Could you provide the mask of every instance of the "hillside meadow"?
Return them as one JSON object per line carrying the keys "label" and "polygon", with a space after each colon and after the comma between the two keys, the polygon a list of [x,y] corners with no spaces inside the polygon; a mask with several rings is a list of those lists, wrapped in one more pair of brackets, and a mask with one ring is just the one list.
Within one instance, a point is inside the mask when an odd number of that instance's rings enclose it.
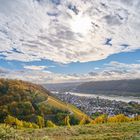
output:
{"label": "hillside meadow", "polygon": [[1,124],[0,127],[0,139],[3,140],[140,140],[140,121],[136,121],[138,122],[131,122],[117,123],[97,124],[84,125],[80,126],[80,125],[68,127],[66,126],[60,126],[53,128],[31,129],[32,128],[24,129],[15,129],[11,127],[4,125],[6,124]]}

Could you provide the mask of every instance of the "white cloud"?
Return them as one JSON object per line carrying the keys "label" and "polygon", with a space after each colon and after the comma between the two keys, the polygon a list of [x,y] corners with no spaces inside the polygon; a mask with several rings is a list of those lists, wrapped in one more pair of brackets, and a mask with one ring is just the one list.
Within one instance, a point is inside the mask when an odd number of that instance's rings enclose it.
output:
{"label": "white cloud", "polygon": [[49,68],[46,66],[39,66],[33,65],[27,66],[28,65],[24,66],[25,69],[34,70],[43,70]]}
{"label": "white cloud", "polygon": [[131,71],[138,70],[140,71],[140,64],[130,64],[120,63],[116,61],[113,61],[108,64],[104,64],[109,67],[106,67],[111,70],[111,69],[116,70],[128,70],[130,71],[133,70]]}
{"label": "white cloud", "polygon": [[[59,5],[59,1],[43,0],[0,0],[0,54],[6,56],[2,59],[12,60],[27,61],[32,61],[36,60],[47,59],[58,62],[63,63],[67,63],[80,61],[81,62],[94,61],[104,59],[110,55],[115,54],[121,52],[133,51],[140,48],[140,1],[138,0],[90,0],[61,0]],[[109,45],[105,45],[106,41],[109,37],[111,39],[108,44]]]}
{"label": "white cloud", "polygon": [[94,70],[99,70],[100,68],[99,67],[95,67]]}
{"label": "white cloud", "polygon": [[110,80],[129,79],[135,79],[140,78],[140,64],[128,64],[116,62],[111,62],[108,64],[104,65],[104,67],[97,70],[97,69],[92,71],[88,73],[82,74],[75,74],[77,73],[71,74],[64,74],[56,73],[49,71],[45,70],[42,68],[34,66],[28,67],[28,69],[20,71],[19,70],[15,71],[8,70],[6,69],[0,68],[0,77],[5,78],[15,79],[19,79],[32,82],[42,83],[55,83],[66,82],[70,82],[93,81]]}

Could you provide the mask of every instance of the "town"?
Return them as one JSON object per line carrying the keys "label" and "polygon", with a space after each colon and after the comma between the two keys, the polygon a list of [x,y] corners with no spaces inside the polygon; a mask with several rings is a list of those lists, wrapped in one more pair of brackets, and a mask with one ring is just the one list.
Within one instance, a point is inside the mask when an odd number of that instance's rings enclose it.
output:
{"label": "town", "polygon": [[104,99],[102,97],[102,99],[98,97],[97,98],[93,97],[78,96],[74,95],[71,94],[66,92],[67,93],[53,93],[54,95],[55,96],[61,100],[67,103],[73,104],[74,105],[84,112],[88,115],[91,116],[97,113],[102,114],[107,114],[109,116],[113,116],[119,114],[125,114],[126,116],[133,117],[138,114],[140,113],[139,107],[140,109],[140,104],[137,103],[132,101],[128,103],[120,101]]}

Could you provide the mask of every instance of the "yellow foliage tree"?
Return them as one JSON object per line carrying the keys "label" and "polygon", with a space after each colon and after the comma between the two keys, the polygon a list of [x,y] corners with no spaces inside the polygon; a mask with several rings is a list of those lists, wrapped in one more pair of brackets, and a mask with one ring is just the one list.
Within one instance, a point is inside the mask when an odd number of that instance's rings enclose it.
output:
{"label": "yellow foliage tree", "polygon": [[102,115],[98,117],[94,120],[95,125],[96,124],[101,123],[106,123],[107,121],[107,116],[106,115]]}
{"label": "yellow foliage tree", "polygon": [[72,126],[70,124],[70,117],[67,115],[65,118],[64,123],[65,121],[65,125],[69,126],[68,127]]}
{"label": "yellow foliage tree", "polygon": [[108,122],[127,122],[131,121],[131,119],[123,114],[118,114],[120,115],[116,115],[112,117],[109,117],[107,121]]}
{"label": "yellow foliage tree", "polygon": [[45,121],[43,117],[41,116],[37,116],[37,123],[39,127],[39,128],[43,128],[45,125]]}
{"label": "yellow foliage tree", "polygon": [[46,126],[49,127],[55,128],[56,126],[52,121],[48,120],[47,122],[46,120]]}
{"label": "yellow foliage tree", "polygon": [[84,115],[83,118],[80,120],[79,125],[81,125],[85,124],[86,119]]}
{"label": "yellow foliage tree", "polygon": [[16,125],[15,121],[16,123],[16,118],[12,116],[8,115],[4,121],[5,123],[10,125],[13,126],[11,125]]}
{"label": "yellow foliage tree", "polygon": [[37,124],[33,123],[32,124],[32,128],[39,128],[39,126]]}
{"label": "yellow foliage tree", "polygon": [[134,118],[135,121],[140,121],[140,115],[136,115]]}
{"label": "yellow foliage tree", "polygon": [[23,127],[23,122],[19,120],[16,118],[15,121],[16,126],[21,127],[19,128]]}
{"label": "yellow foliage tree", "polygon": [[8,115],[5,120],[5,123],[11,126],[15,126],[19,128],[23,128],[21,127],[28,128],[39,128],[39,126],[37,124],[33,123],[20,120],[19,120],[16,118],[12,116]]}

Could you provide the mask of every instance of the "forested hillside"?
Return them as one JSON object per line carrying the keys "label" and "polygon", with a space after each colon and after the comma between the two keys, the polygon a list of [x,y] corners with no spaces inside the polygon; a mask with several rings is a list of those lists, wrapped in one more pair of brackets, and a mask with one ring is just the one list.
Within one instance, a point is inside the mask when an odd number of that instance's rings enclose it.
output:
{"label": "forested hillside", "polygon": [[37,122],[37,118],[40,117],[44,119],[44,121],[45,121],[49,120],[58,125],[63,125],[66,123],[64,122],[66,117],[69,116],[71,120],[71,124],[78,124],[80,120],[84,117],[88,118],[86,114],[85,114],[75,107],[69,104],[67,104],[52,96],[52,94],[41,86],[33,84],[26,82],[16,80],[12,80],[0,79],[0,122],[4,122],[6,116],[10,115],[17,118],[17,119],[35,123]]}

